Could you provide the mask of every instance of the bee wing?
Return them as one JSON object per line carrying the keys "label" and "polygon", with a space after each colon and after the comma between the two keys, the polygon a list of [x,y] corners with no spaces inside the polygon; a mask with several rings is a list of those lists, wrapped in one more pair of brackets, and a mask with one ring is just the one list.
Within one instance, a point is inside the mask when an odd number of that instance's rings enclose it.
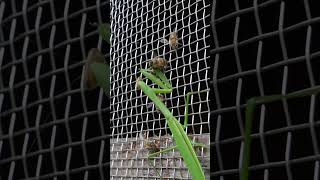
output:
{"label": "bee wing", "polygon": [[160,39],[160,43],[161,42],[165,44],[169,44],[169,41],[168,40],[163,38],[164,39]]}

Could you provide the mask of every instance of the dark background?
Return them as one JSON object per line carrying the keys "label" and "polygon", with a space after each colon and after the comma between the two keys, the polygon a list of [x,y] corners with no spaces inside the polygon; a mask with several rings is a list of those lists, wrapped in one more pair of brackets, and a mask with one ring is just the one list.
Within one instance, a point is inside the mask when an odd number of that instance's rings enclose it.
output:
{"label": "dark background", "polygon": [[[212,93],[213,110],[211,114],[211,144],[211,163],[212,179],[239,179],[239,171],[241,155],[241,144],[243,140],[244,126],[244,114],[245,104],[248,99],[255,96],[289,93],[311,87],[319,84],[319,54],[320,46],[319,39],[320,35],[319,12],[314,1],[301,0],[287,1],[276,0],[254,1],[221,1],[214,1],[211,18],[212,36],[211,63],[216,71],[213,70]],[[303,98],[298,98],[286,101],[280,101],[263,105],[257,107],[253,124],[250,168],[250,179],[313,179],[319,176],[319,147],[320,129],[318,96],[310,96]]]}
{"label": "dark background", "polygon": [[55,177],[59,179],[106,179],[109,172],[109,142],[108,137],[109,127],[109,100],[99,88],[92,91],[85,91],[81,88],[81,77],[84,61],[90,48],[99,48],[104,54],[109,53],[110,47],[99,37],[96,26],[90,24],[95,23],[101,23],[110,22],[110,6],[108,1],[38,1],[34,0],[24,1],[16,1],[6,0],[0,2],[1,9],[0,16],[0,72],[0,163],[1,179],[32,179],[39,176],[43,179],[51,179]]}
{"label": "dark background", "polygon": [[[99,47],[105,54],[109,52],[108,45],[100,40],[96,27],[89,22],[109,22],[109,2],[79,1],[16,1],[6,0],[0,2],[0,90],[0,163],[1,179],[32,179],[38,170],[40,178],[47,179],[54,177],[61,179],[107,179],[109,153],[108,136],[108,100],[99,89],[88,92],[80,89],[80,78],[84,60],[90,48]],[[212,78],[211,85],[211,143],[212,179],[239,179],[239,163],[244,121],[244,106],[249,97],[274,94],[280,94],[283,90],[287,93],[307,88],[319,84],[319,45],[320,14],[314,1],[295,0],[291,1],[272,0],[256,1],[219,1],[212,2],[211,25],[211,57],[210,61]],[[257,108],[253,131],[251,167],[251,179],[292,179],[312,179],[319,170],[319,112],[318,97],[308,97],[269,104]],[[85,31],[80,34],[81,24]],[[35,25],[39,17],[39,27]],[[35,126],[37,118],[40,126]],[[263,132],[258,130],[263,124]],[[256,65],[260,57],[260,66]],[[35,70],[40,70],[38,77]],[[69,10],[64,17],[65,9]],[[308,63],[312,66],[308,70]]]}

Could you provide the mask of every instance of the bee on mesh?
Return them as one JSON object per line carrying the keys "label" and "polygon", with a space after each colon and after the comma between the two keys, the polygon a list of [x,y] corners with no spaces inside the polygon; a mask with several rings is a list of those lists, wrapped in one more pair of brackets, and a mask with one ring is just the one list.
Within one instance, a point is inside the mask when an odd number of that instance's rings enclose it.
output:
{"label": "bee on mesh", "polygon": [[144,143],[143,142],[143,147],[148,150],[150,154],[158,152],[161,150],[160,147],[160,140],[158,139],[148,140],[147,138],[146,131],[144,134],[143,132],[143,136],[141,132],[140,134],[140,138]]}
{"label": "bee on mesh", "polygon": [[178,35],[177,29],[176,27],[174,31],[170,33],[169,38],[168,40],[164,38],[159,41],[163,43],[165,44],[168,44],[172,49],[176,50],[178,47],[179,44],[180,46]]}
{"label": "bee on mesh", "polygon": [[[159,70],[164,71],[166,68],[168,63],[166,59],[164,58],[162,58],[158,56],[155,56],[157,57],[153,57],[150,61],[149,63],[150,65],[150,69],[153,70]],[[142,76],[140,75],[136,80],[136,90],[140,90],[140,88],[137,83],[137,82],[142,80]]]}
{"label": "bee on mesh", "polygon": [[165,58],[157,57],[159,56],[152,58],[150,62],[150,65],[152,69],[157,69],[162,70],[162,71],[166,69],[168,63],[166,59]]}
{"label": "bee on mesh", "polygon": [[160,150],[160,140],[156,139],[153,140],[145,143],[144,147],[152,154],[153,153],[159,152]]}

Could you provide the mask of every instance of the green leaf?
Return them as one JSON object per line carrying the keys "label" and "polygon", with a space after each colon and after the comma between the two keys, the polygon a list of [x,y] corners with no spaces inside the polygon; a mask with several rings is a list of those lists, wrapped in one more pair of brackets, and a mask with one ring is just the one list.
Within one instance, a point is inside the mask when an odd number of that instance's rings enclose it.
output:
{"label": "green leaf", "polygon": [[108,44],[112,44],[110,43],[110,39],[111,31],[110,24],[106,23],[102,24],[101,23],[98,27],[98,31],[103,40],[105,40]]}
{"label": "green leaf", "polygon": [[104,63],[93,63],[89,65],[95,75],[95,77],[97,81],[97,85],[100,86],[108,97],[110,96],[110,66],[108,64]]}

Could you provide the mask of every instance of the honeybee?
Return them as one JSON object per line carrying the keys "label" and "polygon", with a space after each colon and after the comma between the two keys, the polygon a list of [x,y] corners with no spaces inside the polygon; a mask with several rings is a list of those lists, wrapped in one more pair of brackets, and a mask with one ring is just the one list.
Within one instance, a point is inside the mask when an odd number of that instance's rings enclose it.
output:
{"label": "honeybee", "polygon": [[177,49],[178,47],[178,43],[179,45],[178,40],[178,35],[176,31],[175,31],[171,33],[170,32],[169,41],[169,45],[170,45],[172,49]]}
{"label": "honeybee", "polygon": [[144,135],[140,138],[144,139],[144,148],[146,148],[151,154],[154,153],[159,152],[160,150],[160,141],[159,139],[147,140],[146,139],[147,137],[145,132]]}
{"label": "honeybee", "polygon": [[149,150],[150,153],[155,153],[160,151],[160,140],[155,139],[151,141],[145,143],[144,147]]}
{"label": "honeybee", "polygon": [[163,58],[159,57],[154,57],[150,62],[151,68],[154,69],[164,70],[166,68],[167,64],[167,60]]}
{"label": "honeybee", "polygon": [[97,80],[96,80],[94,72],[91,70],[90,66],[91,64],[96,62],[99,63],[105,63],[104,55],[100,52],[100,50],[96,48],[91,48],[89,52],[84,66],[84,76],[83,80],[84,88],[87,90],[91,90],[96,88],[97,86]]}
{"label": "honeybee", "polygon": [[179,41],[177,30],[175,29],[174,31],[170,33],[169,40],[165,39],[162,39],[160,40],[162,43],[169,44],[172,49],[177,49],[179,44],[181,44],[177,41]]}

